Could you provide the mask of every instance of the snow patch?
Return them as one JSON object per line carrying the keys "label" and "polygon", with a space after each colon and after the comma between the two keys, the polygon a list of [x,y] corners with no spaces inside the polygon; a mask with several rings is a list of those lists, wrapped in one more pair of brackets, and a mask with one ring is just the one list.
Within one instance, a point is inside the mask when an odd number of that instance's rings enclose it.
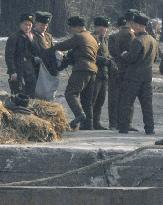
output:
{"label": "snow patch", "polygon": [[154,78],[153,77],[152,82],[157,83],[163,83],[163,79],[161,78]]}
{"label": "snow patch", "polygon": [[0,37],[0,42],[6,42],[8,38],[9,37]]}

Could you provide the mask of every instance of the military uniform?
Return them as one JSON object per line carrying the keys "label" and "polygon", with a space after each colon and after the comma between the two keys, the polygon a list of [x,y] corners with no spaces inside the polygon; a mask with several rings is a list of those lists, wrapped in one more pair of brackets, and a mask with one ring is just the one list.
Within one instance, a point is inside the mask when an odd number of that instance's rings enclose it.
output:
{"label": "military uniform", "polygon": [[[34,40],[38,48],[38,55],[43,61],[47,69],[51,75],[55,75],[55,77],[58,73],[56,69],[57,67],[57,62],[56,57],[52,51],[48,49],[54,46],[53,39],[52,35],[46,31],[47,32],[41,33],[35,28],[33,30],[34,36]],[[34,21],[44,24],[49,24],[51,20],[52,16],[52,14],[48,12],[37,11],[35,15],[36,15],[36,20]],[[36,71],[36,75],[38,79],[39,69],[40,65],[38,65]]]}
{"label": "military uniform", "polygon": [[74,114],[75,118],[78,119],[85,113],[86,117],[86,122],[85,120],[87,126],[84,128],[92,129],[93,123],[93,112],[92,101],[94,85],[96,74],[97,73],[96,58],[98,49],[98,45],[97,42],[93,36],[88,31],[84,30],[81,32],[76,34],[70,39],[60,43],[56,44],[54,47],[55,50],[65,51],[66,50],[73,50],[73,54],[74,64],[72,69],[72,73],[69,79],[67,87],[65,92],[65,96],[68,104]]}
{"label": "military uniform", "polygon": [[[51,48],[54,45],[52,35],[47,32],[44,33],[44,36],[38,32],[34,29],[33,31],[34,35],[34,40],[38,48],[38,55],[43,61],[47,69],[51,75],[55,75],[56,76],[58,74],[56,70],[57,66],[57,61],[55,56],[54,53],[50,52],[52,51],[47,49]],[[36,71],[36,75],[38,76],[39,70],[39,66],[38,64]]]}
{"label": "military uniform", "polygon": [[[109,71],[108,88],[108,109],[109,123],[109,127],[110,129],[114,129],[117,128],[118,114],[118,99],[119,93],[118,76],[118,72],[113,72]],[[109,36],[108,46],[110,54],[115,60],[116,54],[116,49],[115,45],[116,41],[117,32]]]}
{"label": "military uniform", "polygon": [[[97,129],[105,129],[105,128],[101,126],[100,119],[102,110],[102,106],[103,106],[105,101],[107,89],[108,79],[108,67],[104,65],[97,62],[98,68],[95,84],[93,96],[93,112],[94,128]],[[96,35],[96,39],[97,38],[99,43],[100,43],[98,52],[98,56],[103,56],[101,57],[107,58],[109,57],[108,44],[108,38],[103,36]]]}
{"label": "military uniform", "polygon": [[7,73],[10,76],[15,73],[17,74],[17,81],[10,81],[12,84],[17,83],[18,87],[12,90],[11,89],[12,94],[16,94],[21,92],[33,98],[34,98],[35,94],[36,79],[34,70],[35,70],[33,62],[34,57],[36,56],[37,50],[33,40],[30,40],[28,36],[24,33],[21,31],[18,32],[10,36],[7,41],[5,51],[5,58],[8,70],[7,69]]}
{"label": "military uniform", "polygon": [[[125,51],[129,51],[130,46],[132,41],[135,37],[135,35],[131,28],[127,26],[122,26],[119,31],[111,36],[110,35],[109,42],[109,50],[111,54],[114,58],[116,62],[118,69],[118,73],[110,73],[109,78],[109,82],[108,80],[109,86],[108,104],[109,116],[109,127],[112,128],[118,128],[118,124],[119,106],[119,97],[121,90],[121,86],[123,82],[125,73],[127,68],[127,64],[121,58],[121,54]],[[133,107],[130,114],[130,128],[131,126],[133,115]]]}
{"label": "military uniform", "polygon": [[127,133],[129,128],[129,114],[137,96],[140,102],[143,115],[143,121],[145,125],[144,127],[146,134],[152,134],[154,131],[154,125],[152,105],[152,84],[151,86],[152,78],[152,67],[157,54],[157,44],[154,38],[150,35],[145,32],[137,33],[137,37],[133,41],[131,45],[130,51],[122,56],[124,61],[129,64],[127,70],[125,74],[125,79],[121,91],[120,103],[121,113],[119,117],[119,128],[121,133]]}
{"label": "military uniform", "polygon": [[34,37],[35,41],[37,44],[39,48],[47,49],[52,47],[53,45],[53,39],[51,34],[47,32],[44,33],[44,36],[34,29],[33,28],[33,32],[35,35]]}

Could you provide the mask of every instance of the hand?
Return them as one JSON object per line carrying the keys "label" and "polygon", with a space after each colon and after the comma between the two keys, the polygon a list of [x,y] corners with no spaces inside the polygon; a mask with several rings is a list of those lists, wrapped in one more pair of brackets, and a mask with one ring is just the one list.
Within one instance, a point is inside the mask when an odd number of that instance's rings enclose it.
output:
{"label": "hand", "polygon": [[34,56],[34,61],[36,64],[40,64],[41,63],[41,59],[40,58],[36,56],[35,58]]}
{"label": "hand", "polygon": [[17,73],[13,73],[15,74],[12,74],[10,78],[12,82],[13,81],[16,81],[17,79]]}
{"label": "hand", "polygon": [[62,61],[64,56],[64,53],[60,51],[57,51],[55,52],[56,58],[58,61]]}

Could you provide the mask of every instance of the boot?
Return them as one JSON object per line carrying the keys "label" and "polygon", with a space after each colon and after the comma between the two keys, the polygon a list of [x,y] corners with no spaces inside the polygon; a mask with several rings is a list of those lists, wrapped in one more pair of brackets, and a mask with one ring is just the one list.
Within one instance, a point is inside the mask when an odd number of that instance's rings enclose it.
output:
{"label": "boot", "polygon": [[80,130],[93,130],[93,119],[84,119],[86,120],[81,120],[80,123]]}
{"label": "boot", "polygon": [[155,135],[155,131],[153,130],[149,131],[145,131],[146,135]]}
{"label": "boot", "polygon": [[134,128],[135,127],[130,126],[128,131],[131,131],[138,132],[138,129]]}
{"label": "boot", "polygon": [[75,129],[79,128],[80,124],[80,122],[85,121],[86,118],[84,113],[81,114],[81,115],[77,117],[73,120],[70,122],[70,125],[71,129]]}
{"label": "boot", "polygon": [[122,134],[128,134],[128,130],[119,130],[119,133]]}
{"label": "boot", "polygon": [[163,139],[157,141],[156,140],[155,145],[163,145]]}
{"label": "boot", "polygon": [[94,120],[93,126],[95,130],[107,130],[107,128],[103,127],[100,122],[95,122]]}

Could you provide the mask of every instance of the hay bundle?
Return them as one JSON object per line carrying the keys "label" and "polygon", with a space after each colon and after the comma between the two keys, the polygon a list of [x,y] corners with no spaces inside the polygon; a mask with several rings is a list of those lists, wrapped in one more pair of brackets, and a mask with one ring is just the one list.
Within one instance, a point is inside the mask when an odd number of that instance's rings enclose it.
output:
{"label": "hay bundle", "polygon": [[12,122],[11,127],[16,130],[19,135],[29,140],[29,141],[42,142],[52,141],[57,139],[57,135],[52,126],[51,123],[34,115],[28,115],[18,114],[18,113],[13,115],[13,119]]}
{"label": "hay bundle", "polygon": [[15,130],[11,128],[7,128],[5,129],[1,129],[0,132],[0,144],[23,144],[28,142],[28,140],[22,135]]}
{"label": "hay bundle", "polygon": [[17,113],[15,113],[11,111],[9,112],[3,105],[1,101],[0,102],[0,144],[4,144],[25,143],[29,141],[40,142],[47,142],[56,140],[61,138],[60,137],[62,132],[69,129],[68,122],[63,106],[57,103],[45,102],[46,101],[35,100],[32,106],[33,111],[37,114],[35,115],[31,114],[29,115]]}
{"label": "hay bundle", "polygon": [[2,101],[0,101],[0,128],[4,128],[8,126],[9,126],[10,123],[12,119],[12,115],[3,105]]}
{"label": "hay bundle", "polygon": [[69,130],[69,125],[67,117],[65,113],[65,111],[62,105],[58,103],[46,102],[48,101],[35,100],[32,105],[35,112],[38,117],[43,118],[43,119],[48,121],[52,124],[53,128],[56,132],[59,137],[63,131]]}

